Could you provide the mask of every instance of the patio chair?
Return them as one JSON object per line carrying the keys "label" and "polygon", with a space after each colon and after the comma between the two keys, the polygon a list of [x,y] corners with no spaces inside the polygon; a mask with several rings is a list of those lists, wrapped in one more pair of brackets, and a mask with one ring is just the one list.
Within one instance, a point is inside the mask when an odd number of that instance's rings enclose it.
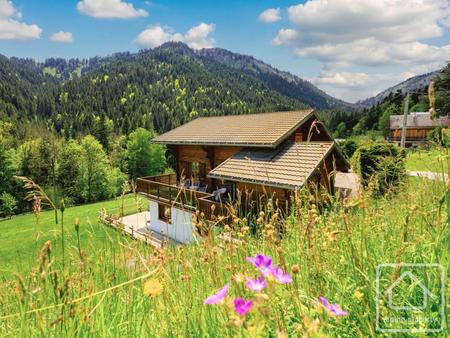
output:
{"label": "patio chair", "polygon": [[219,200],[221,197],[221,195],[225,194],[227,190],[226,188],[220,188],[220,189],[213,191],[213,194],[215,201],[219,201]]}
{"label": "patio chair", "polygon": [[191,184],[191,180],[190,179],[186,179],[185,182],[185,188],[188,189],[190,188]]}

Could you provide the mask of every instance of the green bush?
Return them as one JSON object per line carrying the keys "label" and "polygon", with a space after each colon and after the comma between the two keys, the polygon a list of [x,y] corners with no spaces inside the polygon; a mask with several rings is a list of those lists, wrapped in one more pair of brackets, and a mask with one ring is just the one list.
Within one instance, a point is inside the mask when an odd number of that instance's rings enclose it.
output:
{"label": "green bush", "polygon": [[6,192],[3,192],[0,196],[0,214],[1,216],[11,218],[17,208],[17,200],[10,194]]}
{"label": "green bush", "polygon": [[357,149],[358,148],[358,144],[355,140],[351,139],[345,139],[347,140],[340,141],[338,144],[344,155],[349,159],[351,158]]}
{"label": "green bush", "polygon": [[384,196],[387,192],[395,190],[406,177],[405,160],[405,152],[400,148],[392,144],[384,142],[374,142],[376,143],[367,144],[360,146],[356,151],[352,159],[354,167],[361,179],[361,183],[366,187],[370,186],[374,193]]}
{"label": "green bush", "polygon": [[436,127],[436,128],[429,132],[427,136],[428,140],[429,140],[437,144],[447,148],[450,148],[450,130],[442,127]]}

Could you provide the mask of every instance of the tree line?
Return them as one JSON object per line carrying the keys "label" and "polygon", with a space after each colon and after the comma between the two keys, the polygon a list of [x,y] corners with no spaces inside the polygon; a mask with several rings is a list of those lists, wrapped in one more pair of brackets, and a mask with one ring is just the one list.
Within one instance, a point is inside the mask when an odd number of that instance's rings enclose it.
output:
{"label": "tree line", "polygon": [[[400,90],[389,94],[384,100],[370,108],[366,108],[359,112],[321,112],[323,119],[336,138],[344,138],[354,136],[371,134],[386,137],[389,133],[390,116],[403,114],[406,92]],[[435,87],[436,109],[437,115],[446,116],[450,114],[450,62],[439,74],[435,81]],[[429,109],[428,87],[425,87],[410,94],[408,105],[409,107],[409,112],[427,112]]]}
{"label": "tree line", "polygon": [[22,182],[15,177],[20,176],[26,176],[47,189],[54,199],[64,197],[66,204],[74,204],[92,202],[111,198],[120,194],[129,180],[133,180],[140,176],[155,175],[160,174],[166,169],[165,154],[165,147],[150,143],[155,133],[142,128],[138,128],[127,136],[122,135],[118,136],[107,130],[104,135],[100,134],[105,139],[99,139],[92,135],[87,135],[78,139],[65,139],[52,133],[45,129],[41,129],[41,136],[24,140],[18,140],[12,134],[13,126],[8,122],[0,121],[0,216],[5,217],[29,210],[31,206],[25,200],[26,193],[22,186]]}

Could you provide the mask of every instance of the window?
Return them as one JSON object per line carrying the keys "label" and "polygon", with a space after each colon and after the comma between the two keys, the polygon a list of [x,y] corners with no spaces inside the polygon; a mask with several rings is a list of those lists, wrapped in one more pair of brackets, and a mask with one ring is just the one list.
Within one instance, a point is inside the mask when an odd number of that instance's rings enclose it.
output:
{"label": "window", "polygon": [[191,175],[196,178],[200,177],[199,176],[200,168],[200,163],[198,162],[191,162]]}
{"label": "window", "polygon": [[206,179],[206,163],[194,162],[180,161],[179,172],[180,177],[183,176],[187,179],[197,181],[204,182]]}
{"label": "window", "polygon": [[171,215],[171,208],[163,204],[158,204],[158,219],[167,223],[170,223]]}

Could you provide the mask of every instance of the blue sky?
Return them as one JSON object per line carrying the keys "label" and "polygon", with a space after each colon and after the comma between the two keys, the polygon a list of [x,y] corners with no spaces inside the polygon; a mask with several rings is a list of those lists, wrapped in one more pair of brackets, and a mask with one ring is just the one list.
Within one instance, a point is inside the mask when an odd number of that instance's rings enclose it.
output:
{"label": "blue sky", "polygon": [[253,56],[282,70],[286,70],[309,80],[332,95],[350,101],[355,101],[374,94],[411,76],[440,68],[450,57],[450,13],[448,0],[334,0],[276,1],[234,0],[220,1],[68,0],[0,0],[0,53],[10,56],[31,57],[40,60],[50,57],[82,57],[101,56],[122,51],[136,51],[141,48],[151,48],[170,40],[184,41],[193,48],[218,47]]}

